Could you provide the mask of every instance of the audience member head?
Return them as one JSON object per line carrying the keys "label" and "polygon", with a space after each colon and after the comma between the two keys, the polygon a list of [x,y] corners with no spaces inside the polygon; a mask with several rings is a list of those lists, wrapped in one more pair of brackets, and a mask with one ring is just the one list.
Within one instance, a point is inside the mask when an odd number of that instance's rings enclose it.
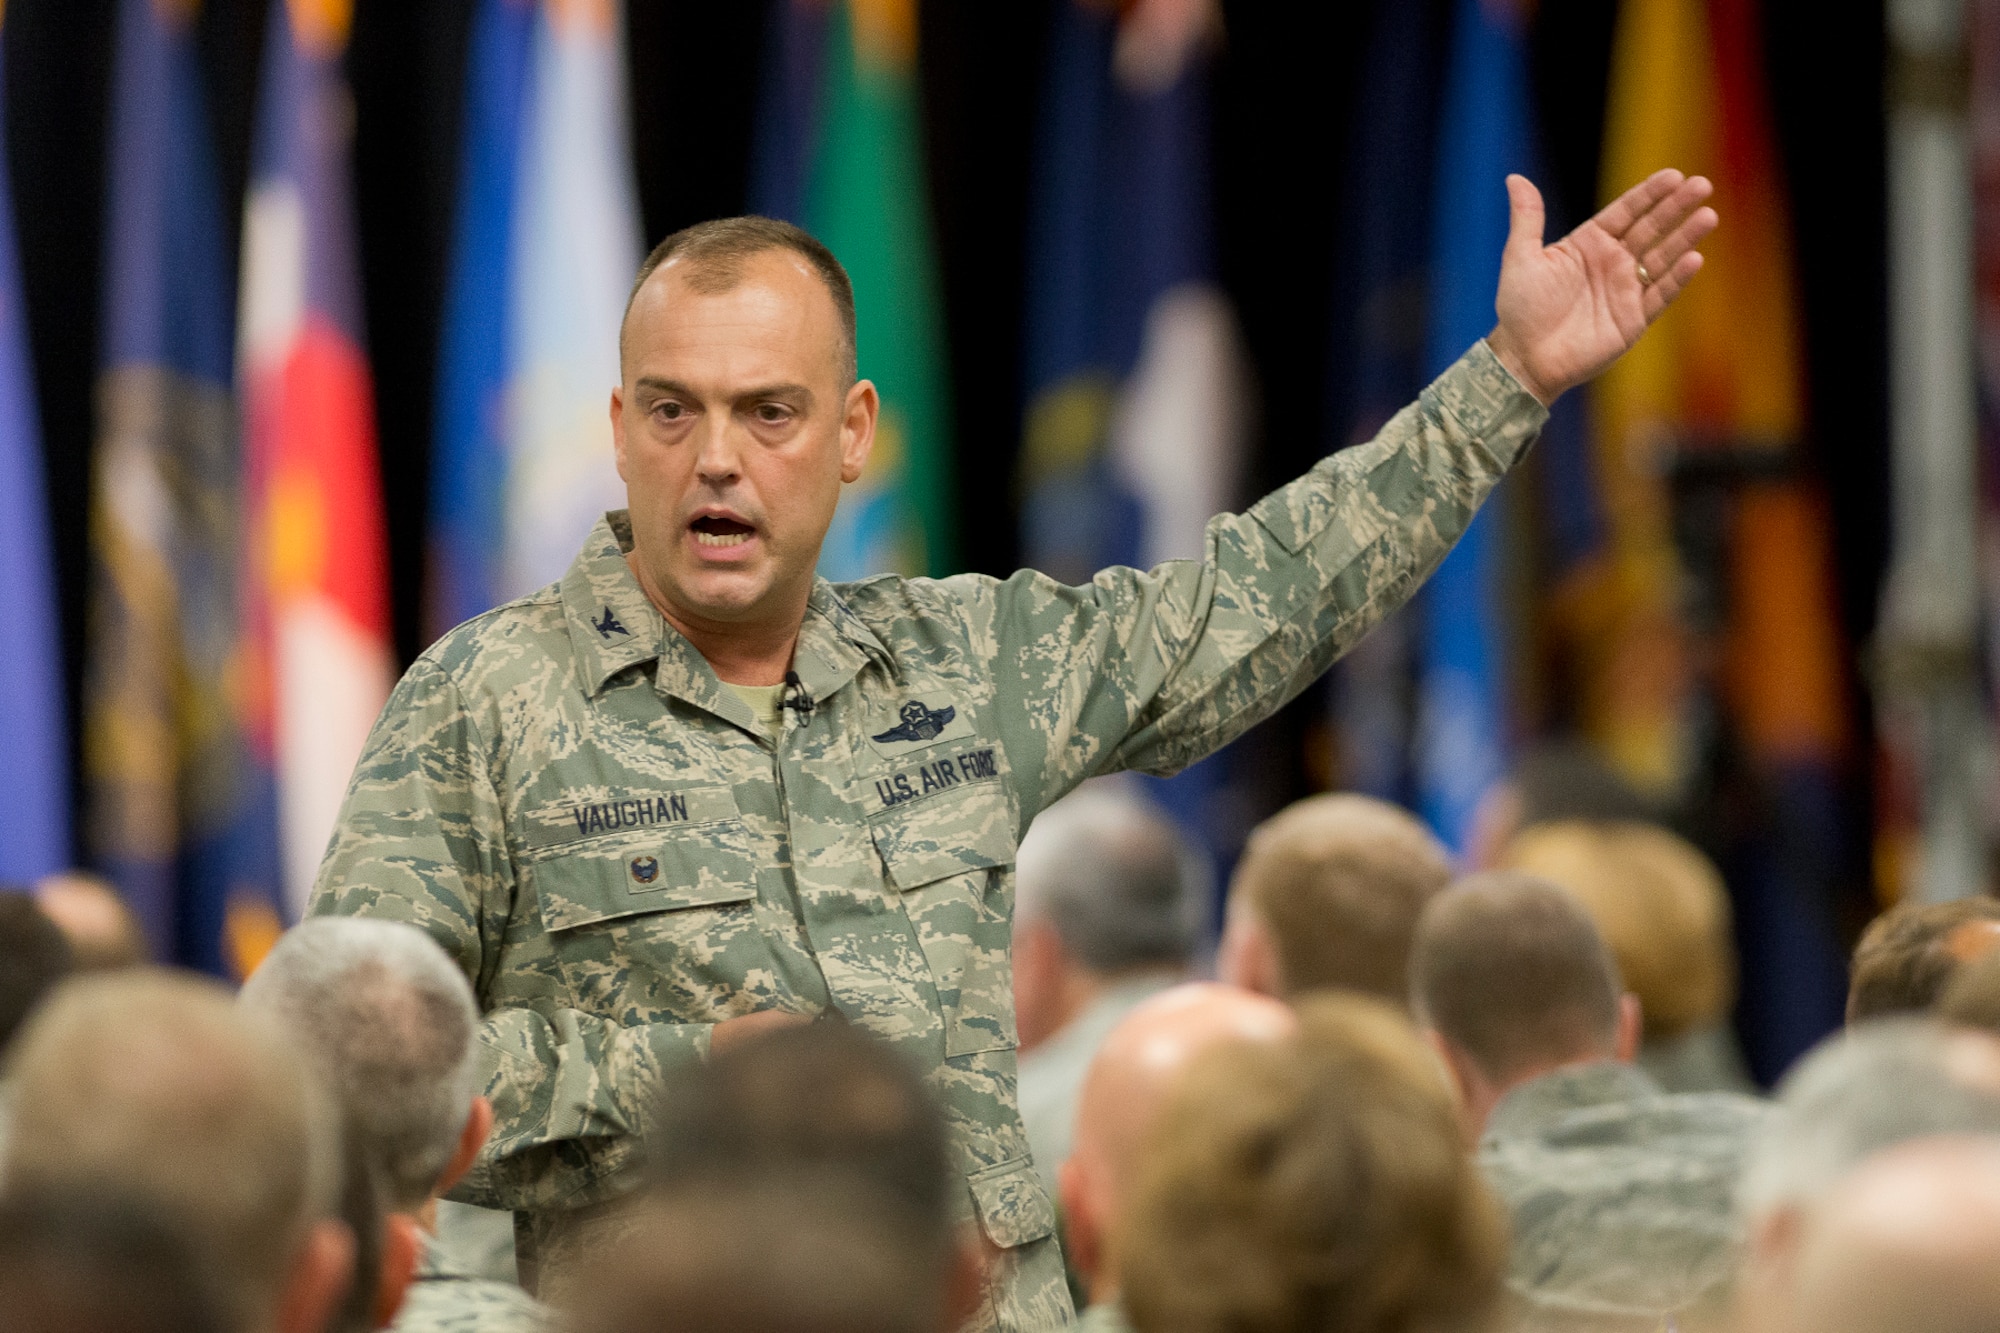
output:
{"label": "audience member head", "polygon": [[1951,1023],[1981,1029],[1994,1036],[2000,1036],[2000,950],[1965,965],[1954,974],[1935,1010],[1937,1016]]}
{"label": "audience member head", "polygon": [[[887,1043],[856,1026],[829,1021],[774,1031],[726,1049],[670,1081],[648,1140],[657,1188],[671,1218],[690,1218],[745,1192],[789,1192],[804,1201],[823,1191],[858,1209],[850,1219],[858,1233],[895,1236],[905,1258],[921,1264],[933,1306],[955,1318],[971,1313],[980,1294],[981,1270],[974,1238],[956,1236],[954,1203],[964,1185],[953,1164],[943,1111],[909,1059]],[[817,1223],[802,1220],[796,1243],[811,1249]],[[723,1264],[720,1252],[701,1262]],[[718,1224],[734,1215],[717,1211]]]}
{"label": "audience member head", "polygon": [[1199,1055],[1155,1127],[1129,1206],[1122,1260],[1124,1303],[1139,1333],[1429,1333],[1486,1327],[1499,1300],[1506,1248],[1503,1217],[1459,1141],[1451,1100],[1431,1057],[1399,1011],[1360,996],[1318,996],[1299,1004],[1300,1032],[1279,1042],[1225,1043]]}
{"label": "audience member head", "polygon": [[107,879],[81,870],[69,870],[45,877],[35,885],[37,902],[68,938],[78,971],[112,970],[146,963],[149,952],[143,929],[122,896]]}
{"label": "audience member head", "polygon": [[239,1003],[272,1019],[292,1040],[336,1099],[346,1128],[349,1203],[376,1202],[387,1220],[381,1235],[368,1238],[380,1273],[372,1299],[375,1316],[384,1323],[399,1303],[421,1255],[421,1231],[434,1228],[432,1202],[471,1166],[491,1127],[491,1107],[478,1092],[475,1062],[478,1009],[470,984],[442,948],[421,930],[404,923],[362,917],[317,917],[287,930],[242,988]]}
{"label": "audience member head", "polygon": [[1751,1146],[1738,1196],[1746,1228],[1747,1253],[1739,1289],[1749,1327],[1762,1327],[1786,1310],[1803,1230],[1820,1203],[1869,1156],[1903,1142],[1940,1135],[2000,1135],[2000,1042],[1984,1034],[1910,1017],[1869,1021],[1828,1039],[1798,1063],[1776,1090],[1776,1110]]}
{"label": "audience member head", "polygon": [[1476,1143],[1492,1110],[1509,1090],[1556,1068],[1585,1062],[1632,1059],[1640,1039],[1638,1003],[1623,993],[1616,963],[1587,911],[1573,896],[1550,882],[1517,872],[1489,872],[1468,877],[1432,903],[1418,925],[1411,965],[1411,1003],[1458,1086],[1467,1137]]}
{"label": "audience member head", "polygon": [[1864,1162],[1828,1195],[1803,1225],[1785,1305],[1752,1333],[1989,1333],[2000,1325],[2000,1142],[1988,1138],[1946,1137],[1915,1141],[1885,1150]]}
{"label": "audience member head", "polygon": [[1022,1050],[1033,1049],[1063,1028],[1107,983],[1124,975],[1146,972],[1184,973],[1193,958],[1207,909],[1209,872],[1201,856],[1156,807],[1116,781],[1089,785],[1060,800],[1038,816],[1023,839],[1017,858],[1014,964],[1015,1003]]}
{"label": "audience member head", "polygon": [[1200,983],[1180,986],[1142,1003],[1110,1032],[1091,1063],[1079,1100],[1074,1149],[1060,1171],[1068,1256],[1088,1284],[1093,1304],[1116,1297],[1118,1233],[1124,1203],[1141,1160],[1145,1138],[1172,1090],[1196,1055],[1220,1044],[1281,1040],[1296,1030],[1292,1012],[1278,1001],[1230,986]]}
{"label": "audience member head", "polygon": [[0,1326],[15,1333],[232,1333],[232,1328],[204,1286],[192,1255],[172,1226],[144,1208],[123,1199],[69,1192],[12,1194],[0,1200]]}
{"label": "audience member head", "polygon": [[1959,968],[1991,952],[2000,942],[2000,900],[1982,895],[1943,903],[1904,903],[1883,912],[1864,931],[1853,956],[1847,1014],[1849,1023],[1895,1014],[1929,1011]]}
{"label": "audience member head", "polygon": [[63,934],[27,894],[0,888],[0,1050],[4,1050],[32,1011],[73,966],[72,952]]}
{"label": "audience member head", "polygon": [[354,1240],[335,1216],[341,1186],[337,1119],[309,1069],[270,1026],[239,1010],[223,988],[191,976],[132,969],[66,982],[23,1029],[9,1057],[14,1106],[0,1176],[9,1195],[73,1194],[108,1197],[153,1210],[186,1242],[233,1329],[310,1333],[327,1327],[348,1285]]}
{"label": "audience member head", "polygon": [[641,1216],[582,1288],[575,1326],[578,1333],[943,1333],[957,1326],[955,1317],[940,1312],[935,1267],[884,1207],[879,1187],[846,1172],[807,1169],[800,1175],[735,1179],[724,1188],[668,1187],[649,1199]]}
{"label": "audience member head", "polygon": [[1407,961],[1415,923],[1425,905],[1450,881],[1452,871],[1447,851],[1417,819],[1398,807],[1368,797],[1346,794],[1323,794],[1298,801],[1260,825],[1251,835],[1232,882],[1227,924],[1218,959],[1218,974],[1223,981],[1284,999],[1323,988],[1359,991],[1401,1005],[1407,1003]]}
{"label": "audience member head", "polygon": [[1532,825],[1512,841],[1502,855],[1502,866],[1546,879],[1571,893],[1587,910],[1615,957],[1623,982],[1640,1001],[1648,1039],[1668,1040],[1722,1022],[1735,1000],[1736,967],[1729,898],[1719,871],[1693,844],[1658,826],[1635,822],[1568,820]]}
{"label": "audience member head", "polygon": [[1585,821],[1597,823],[1658,823],[1666,812],[1645,795],[1592,743],[1564,738],[1541,742],[1524,755],[1512,774],[1492,787],[1477,809],[1466,862],[1474,871],[1503,868],[1504,851],[1522,829],[1554,821]]}

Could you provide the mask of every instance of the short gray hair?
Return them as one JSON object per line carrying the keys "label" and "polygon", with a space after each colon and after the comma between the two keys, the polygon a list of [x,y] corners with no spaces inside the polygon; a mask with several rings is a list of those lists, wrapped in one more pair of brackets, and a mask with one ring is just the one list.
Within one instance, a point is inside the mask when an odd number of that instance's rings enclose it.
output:
{"label": "short gray hair", "polygon": [[1050,923],[1071,955],[1086,968],[1106,973],[1136,966],[1186,964],[1194,952],[1209,901],[1212,876],[1204,858],[1153,805],[1117,782],[1081,788],[1042,812],[1023,839],[1017,859],[1017,920],[1044,919]]}
{"label": "short gray hair", "polygon": [[1904,1141],[1936,1135],[2000,1133],[2000,1046],[1984,1034],[1953,1030],[1921,1018],[1888,1018],[1862,1023],[1821,1043],[1794,1068],[1777,1088],[1776,1110],[1751,1146],[1739,1192],[1740,1211],[1753,1222],[1780,1209],[1813,1204],[1872,1153]]}
{"label": "short gray hair", "polygon": [[475,1038],[479,1014],[470,984],[449,957],[427,934],[407,924],[370,918],[322,917],[307,920],[287,932],[242,989],[241,1004],[271,1014],[300,1045],[336,1098],[357,1148],[374,1170],[392,1208],[411,1209],[429,1197],[457,1147],[477,1087]]}

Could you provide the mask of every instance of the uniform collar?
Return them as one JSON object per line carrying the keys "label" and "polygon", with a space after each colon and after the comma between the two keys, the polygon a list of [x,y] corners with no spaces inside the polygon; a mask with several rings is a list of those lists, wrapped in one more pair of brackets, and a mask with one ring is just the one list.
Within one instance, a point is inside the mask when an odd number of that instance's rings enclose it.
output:
{"label": "uniform collar", "polygon": [[1538,1135],[1572,1113],[1600,1106],[1641,1101],[1662,1095],[1659,1085],[1641,1069],[1628,1063],[1606,1060],[1563,1066],[1519,1085],[1503,1096],[1488,1118],[1485,1139],[1528,1137]]}
{"label": "uniform collar", "polygon": [[[621,670],[656,660],[655,688],[758,732],[748,706],[720,682],[706,660],[657,610],[643,591],[625,558],[632,542],[628,511],[609,511],[593,529],[560,585],[565,615],[580,675],[588,693],[594,696]],[[833,695],[872,661],[892,670],[892,660],[885,646],[825,579],[816,577],[794,658],[794,669],[815,700]]]}

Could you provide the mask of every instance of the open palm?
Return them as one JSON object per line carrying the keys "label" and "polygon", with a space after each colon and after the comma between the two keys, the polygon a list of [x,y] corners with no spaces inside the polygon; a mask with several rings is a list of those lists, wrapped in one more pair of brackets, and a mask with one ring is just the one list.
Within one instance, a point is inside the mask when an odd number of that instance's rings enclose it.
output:
{"label": "open palm", "polygon": [[1496,305],[1499,324],[1488,341],[1505,365],[1546,405],[1566,389],[1591,379],[1631,346],[1701,268],[1702,256],[1694,247],[1717,226],[1716,212],[1702,205],[1713,191],[1707,179],[1664,169],[1638,184],[1555,244],[1543,246],[1544,206],[1538,189],[1523,176],[1507,177],[1511,209],[1510,233],[1503,256]]}

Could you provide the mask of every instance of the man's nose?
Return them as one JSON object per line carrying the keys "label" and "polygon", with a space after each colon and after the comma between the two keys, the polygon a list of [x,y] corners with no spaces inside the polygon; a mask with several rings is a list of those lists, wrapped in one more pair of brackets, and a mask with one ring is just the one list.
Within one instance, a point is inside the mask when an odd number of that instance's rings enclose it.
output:
{"label": "man's nose", "polygon": [[740,476],[740,449],[727,420],[716,420],[712,418],[701,433],[696,461],[697,473],[702,481],[713,484],[731,481]]}

